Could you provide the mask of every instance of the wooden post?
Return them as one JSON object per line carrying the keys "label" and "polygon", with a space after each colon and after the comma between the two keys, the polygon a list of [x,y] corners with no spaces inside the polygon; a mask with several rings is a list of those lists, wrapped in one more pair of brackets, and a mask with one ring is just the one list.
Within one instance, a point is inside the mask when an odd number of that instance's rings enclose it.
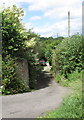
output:
{"label": "wooden post", "polygon": [[68,37],[70,37],[70,11],[68,11]]}

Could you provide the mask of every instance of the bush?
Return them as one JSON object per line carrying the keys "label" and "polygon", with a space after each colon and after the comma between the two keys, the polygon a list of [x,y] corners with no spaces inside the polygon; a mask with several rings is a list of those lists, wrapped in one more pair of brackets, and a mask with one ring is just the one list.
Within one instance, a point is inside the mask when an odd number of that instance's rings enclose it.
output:
{"label": "bush", "polygon": [[[22,24],[21,23],[21,18],[23,15],[23,10],[21,8],[17,8],[14,4],[12,7],[8,7],[4,9],[3,8],[2,15],[2,34],[3,40],[2,44],[3,48],[2,49],[2,53],[3,57],[6,57],[6,55],[10,54],[10,55],[14,57],[14,56],[18,56],[22,54],[19,53],[22,52],[23,46],[24,48],[23,44],[24,40],[23,41],[24,37],[22,36],[25,36],[24,33],[25,32]],[[21,32],[22,31],[24,32]]]}
{"label": "bush", "polygon": [[16,68],[17,64],[16,64],[14,59],[9,56],[11,55],[7,55],[4,59],[4,61],[2,61],[2,83],[3,87],[2,92],[4,94],[14,94],[28,91],[28,88],[25,86],[24,81],[23,81],[17,76],[16,72]]}
{"label": "bush", "polygon": [[35,55],[34,53],[27,51],[24,57],[25,57],[25,58],[28,62],[29,76],[29,88],[31,89],[35,89],[36,87],[36,81],[37,83],[36,78],[36,70],[37,68],[35,64],[36,64]]}
{"label": "bush", "polygon": [[52,62],[53,70],[56,75],[57,72],[61,72],[60,73],[65,75],[65,77],[67,77],[67,73],[72,73],[72,72],[76,70],[74,69],[78,69],[79,73],[81,71],[83,66],[82,65],[82,37],[80,36],[74,35],[73,37],[69,38],[65,38],[56,48],[53,52]]}

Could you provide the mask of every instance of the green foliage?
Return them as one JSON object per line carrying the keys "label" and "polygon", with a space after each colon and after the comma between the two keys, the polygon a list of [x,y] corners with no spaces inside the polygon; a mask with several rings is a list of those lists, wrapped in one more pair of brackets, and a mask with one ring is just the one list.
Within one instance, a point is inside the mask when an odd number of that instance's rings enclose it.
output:
{"label": "green foliage", "polygon": [[3,85],[2,93],[5,94],[14,94],[28,91],[28,89],[25,85],[24,81],[19,78],[16,73],[16,68],[17,64],[16,64],[14,59],[9,56],[11,55],[7,55],[4,59],[4,61],[2,61],[2,87]]}
{"label": "green foliage", "polygon": [[43,67],[39,65],[36,64],[38,64],[36,60],[36,54],[35,54],[31,52],[27,53],[26,56],[28,58],[26,58],[28,61],[29,75],[29,85],[30,89],[36,89],[37,81],[37,77],[39,70],[40,72]]}
{"label": "green foliage", "polygon": [[[80,72],[79,73],[77,69],[76,71],[75,71],[71,73],[69,73],[67,74],[67,78],[65,78],[63,74],[61,76],[61,73],[58,73],[55,77],[56,82],[57,82],[62,85],[65,86],[69,86],[71,82],[72,83],[75,82],[73,83],[78,82],[76,81],[80,79],[82,82],[82,71]],[[74,85],[75,85],[75,84],[74,83]],[[74,87],[75,89],[75,86]]]}
{"label": "green foliage", "polygon": [[[10,83],[10,81],[13,77],[13,79],[16,79],[15,69],[16,65],[13,59],[11,58],[10,57],[9,55],[5,57],[4,61],[2,61],[2,65],[3,77],[2,82],[4,85],[5,87],[7,83],[9,86]],[[12,65],[12,66],[11,67],[11,65]],[[8,79],[7,80],[7,78],[8,78]]]}
{"label": "green foliage", "polygon": [[30,52],[30,54],[28,54],[27,58],[28,62],[29,72],[29,85],[30,89],[35,89],[36,87],[36,81],[37,83],[36,78],[36,64],[35,66],[36,63],[35,58],[35,54],[34,54]]}
{"label": "green foliage", "polygon": [[16,56],[18,55],[19,57],[20,53],[21,51],[22,53],[23,41],[24,37],[25,39],[25,31],[21,23],[21,18],[23,15],[23,10],[21,8],[17,8],[14,4],[13,7],[10,8],[10,7],[7,8],[2,11],[2,34],[3,40],[2,44],[3,48],[2,49],[3,57],[4,57],[9,54],[11,54],[11,56]]}
{"label": "green foliage", "polygon": [[82,65],[82,37],[80,36],[75,35],[71,38],[65,38],[56,48],[53,52],[52,62],[53,70],[55,74],[59,72],[60,72],[60,73],[65,75],[65,77],[67,77],[67,73],[71,73],[72,72],[76,70],[74,69],[78,69],[78,71],[82,71],[81,70],[83,66]]}
{"label": "green foliage", "polygon": [[33,77],[37,77],[35,75],[36,71],[35,60],[34,54],[36,54],[36,46],[39,36],[30,30],[28,31],[26,31],[22,23],[21,24],[21,19],[24,14],[22,8],[18,8],[14,5],[11,7],[5,8],[2,12],[2,33],[3,41],[2,43],[3,47],[2,51],[3,59],[3,81],[2,79],[3,85],[3,93],[6,94],[12,94],[22,92],[28,91],[28,88],[26,88],[25,84],[21,78],[18,78],[20,77],[16,75],[16,67],[18,67],[15,63],[15,59],[26,59],[28,61],[29,67],[29,73],[30,81],[29,79],[30,84],[30,88],[34,88],[36,83],[35,78]]}
{"label": "green foliage", "polygon": [[63,38],[55,38],[51,37],[47,38],[41,37],[39,41],[38,52],[39,50],[39,58],[45,57],[45,59],[46,57],[49,62],[51,65],[52,57],[52,50],[56,48],[57,45],[61,42]]}
{"label": "green foliage", "polygon": [[24,56],[23,56],[28,62],[29,76],[29,85],[30,89],[35,89],[36,87],[36,83],[37,83],[36,79],[37,75],[36,73],[38,68],[38,66],[36,66],[37,62],[36,64],[37,54],[37,46],[38,46],[37,44],[39,37],[40,36],[32,32],[31,31],[30,29],[27,33],[27,40],[26,38],[25,43],[26,47],[25,45]]}

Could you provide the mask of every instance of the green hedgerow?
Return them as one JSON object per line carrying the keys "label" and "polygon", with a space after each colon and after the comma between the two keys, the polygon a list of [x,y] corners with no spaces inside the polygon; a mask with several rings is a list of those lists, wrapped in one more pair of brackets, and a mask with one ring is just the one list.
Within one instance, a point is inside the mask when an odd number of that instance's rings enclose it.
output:
{"label": "green hedgerow", "polygon": [[20,93],[28,91],[28,89],[25,85],[24,81],[19,78],[16,73],[16,69],[17,65],[15,61],[15,59],[11,58],[10,55],[7,55],[2,62],[2,83],[3,89],[2,90],[2,94],[13,94]]}
{"label": "green hedgerow", "polygon": [[81,71],[83,67],[82,60],[82,48],[83,50],[82,41],[82,36],[80,36],[74,35],[73,37],[69,38],[65,38],[56,48],[53,52],[52,63],[53,70],[56,75],[57,72],[61,72],[60,73],[65,75],[65,77],[67,77],[67,73],[71,73],[77,69],[78,69],[79,73]]}

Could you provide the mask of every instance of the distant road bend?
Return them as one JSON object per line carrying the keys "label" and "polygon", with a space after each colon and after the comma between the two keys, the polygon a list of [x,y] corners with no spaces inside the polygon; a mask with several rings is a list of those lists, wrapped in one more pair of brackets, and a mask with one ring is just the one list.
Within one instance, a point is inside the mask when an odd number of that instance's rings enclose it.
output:
{"label": "distant road bend", "polygon": [[46,66],[42,72],[40,73],[38,82],[38,86],[37,90],[32,92],[20,94],[5,96],[2,97],[2,117],[5,118],[36,118],[42,115],[46,112],[56,108],[59,107],[60,103],[62,102],[63,98],[69,91],[69,89],[65,87],[63,87],[57,84],[51,76],[49,72],[49,66]]}

